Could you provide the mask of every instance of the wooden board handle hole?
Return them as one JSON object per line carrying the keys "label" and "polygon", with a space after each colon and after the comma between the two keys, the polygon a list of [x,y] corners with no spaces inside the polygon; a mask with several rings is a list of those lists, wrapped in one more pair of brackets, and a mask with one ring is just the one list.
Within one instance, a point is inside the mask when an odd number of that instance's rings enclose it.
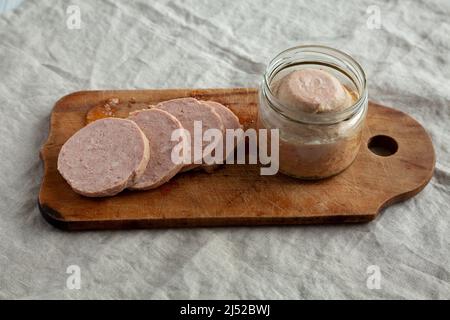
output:
{"label": "wooden board handle hole", "polygon": [[383,135],[378,135],[371,137],[368,142],[368,148],[375,154],[379,156],[387,157],[392,155],[396,153],[398,149],[398,144],[395,139],[389,136]]}

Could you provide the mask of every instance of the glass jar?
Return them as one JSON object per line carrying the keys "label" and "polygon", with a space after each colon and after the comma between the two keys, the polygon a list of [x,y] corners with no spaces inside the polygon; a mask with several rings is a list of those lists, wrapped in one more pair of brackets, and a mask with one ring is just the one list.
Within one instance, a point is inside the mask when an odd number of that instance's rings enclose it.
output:
{"label": "glass jar", "polygon": [[[364,124],[368,106],[368,96],[365,73],[360,65],[349,55],[333,48],[316,45],[307,45],[287,49],[276,56],[269,64],[265,72],[259,92],[258,128],[273,129],[279,129],[279,170],[283,173],[300,179],[319,179],[329,177],[340,173],[352,164],[360,148],[362,131]],[[350,95],[351,99],[351,104],[343,110],[318,113],[305,112],[283,102],[275,95],[275,87],[284,76],[294,71],[306,68],[322,69],[337,78]]]}

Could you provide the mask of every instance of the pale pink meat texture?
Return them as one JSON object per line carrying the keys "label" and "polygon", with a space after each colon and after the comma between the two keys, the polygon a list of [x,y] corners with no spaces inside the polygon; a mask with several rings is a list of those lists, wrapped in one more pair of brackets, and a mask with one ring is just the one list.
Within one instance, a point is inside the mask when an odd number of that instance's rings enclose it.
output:
{"label": "pale pink meat texture", "polygon": [[[216,111],[208,105],[200,103],[197,99],[191,98],[179,98],[158,103],[156,107],[171,114],[179,120],[184,128],[191,134],[191,151],[192,157],[191,162],[193,163],[185,166],[181,171],[186,171],[200,166],[200,164],[195,164],[194,161],[203,161],[203,157],[196,158],[194,154],[194,121],[202,121],[202,133],[209,129],[217,129],[223,132],[224,128],[221,118]],[[211,143],[204,141],[202,143],[202,150]]]}
{"label": "pale pink meat texture", "polygon": [[[223,161],[224,163],[229,155],[230,157],[234,150],[229,150],[229,153],[226,152],[226,129],[238,129],[242,128],[241,123],[240,125],[239,119],[230,109],[223,105],[217,102],[213,101],[201,101],[201,103],[205,104],[213,108],[219,115],[221,119],[224,126],[223,152]],[[208,172],[212,171],[218,167],[217,165],[205,165],[204,169]]]}
{"label": "pale pink meat texture", "polygon": [[179,143],[176,141],[171,141],[172,132],[178,129],[183,129],[182,125],[174,116],[163,110],[154,108],[154,109],[136,111],[130,114],[129,119],[137,123],[148,139],[151,152],[149,160],[144,174],[137,180],[135,184],[129,187],[129,189],[138,190],[143,190],[152,189],[157,187],[168,181],[180,171],[184,166],[182,163],[178,164],[174,163],[171,158],[172,149]]}
{"label": "pale pink meat texture", "polygon": [[76,132],[62,147],[59,154],[57,166],[58,170],[75,192],[88,197],[96,197],[113,196],[133,184],[144,173],[149,157],[149,144],[147,138],[135,122],[126,119],[104,118],[93,122]]}
{"label": "pale pink meat texture", "polygon": [[275,83],[273,87],[274,92],[281,102],[292,108],[295,108],[301,111],[311,113],[317,113],[341,111],[352,105],[352,97],[345,87],[341,84],[339,80],[331,74],[325,71],[317,69],[308,68],[291,72]]}

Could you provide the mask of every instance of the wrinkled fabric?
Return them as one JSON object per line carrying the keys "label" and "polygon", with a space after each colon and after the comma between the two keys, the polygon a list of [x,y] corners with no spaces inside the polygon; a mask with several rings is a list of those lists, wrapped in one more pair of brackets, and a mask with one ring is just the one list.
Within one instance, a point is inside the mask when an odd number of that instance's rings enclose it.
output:
{"label": "wrinkled fabric", "polygon": [[[66,299],[79,298],[138,298],[161,299],[174,298],[355,299],[405,298],[420,299],[450,299],[450,36],[450,2],[446,1],[273,1],[143,1],[28,1],[15,10],[0,15],[0,105],[1,111],[0,142],[0,298]],[[257,87],[266,64],[276,54],[286,48],[305,43],[318,43],[342,49],[352,54],[364,67],[368,76],[370,100],[405,111],[422,123],[432,137],[437,157],[435,174],[426,188],[414,198],[387,208],[372,223],[356,225],[179,229],[85,232],[69,233],[56,229],[43,220],[37,207],[37,198],[43,172],[38,153],[48,134],[49,116],[55,102],[62,96],[77,90],[94,89]],[[73,291],[66,286],[69,265],[80,266],[82,288]],[[68,5],[79,5],[82,29],[67,28]],[[377,266],[381,274],[379,290],[368,285],[372,265]],[[379,9],[381,28],[373,28],[371,15]]]}

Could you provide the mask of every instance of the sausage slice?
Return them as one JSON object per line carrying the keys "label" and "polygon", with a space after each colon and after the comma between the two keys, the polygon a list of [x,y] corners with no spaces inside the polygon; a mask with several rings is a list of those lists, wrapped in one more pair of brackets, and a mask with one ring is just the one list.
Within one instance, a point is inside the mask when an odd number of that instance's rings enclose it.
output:
{"label": "sausage slice", "polygon": [[[207,130],[212,128],[220,130],[223,132],[224,128],[221,118],[213,108],[205,104],[201,103],[196,99],[192,98],[181,98],[160,102],[156,107],[169,113],[176,117],[181,123],[184,128],[189,131],[191,138],[191,146],[192,164],[185,166],[181,171],[186,171],[200,166],[199,164],[195,164],[194,161],[203,160],[203,156],[201,159],[196,159],[194,153],[194,121],[202,121],[202,129],[203,133]],[[202,150],[211,143],[209,142],[202,142]]]}
{"label": "sausage slice", "polygon": [[[234,151],[230,151],[230,154],[226,154],[226,134],[225,129],[233,129],[235,130],[243,127],[240,125],[239,119],[230,109],[223,105],[217,102],[213,101],[201,101],[201,103],[211,107],[218,113],[224,125],[223,146],[223,152],[224,158],[223,156],[224,163],[227,158]],[[215,165],[205,165],[204,169],[208,172],[211,172],[219,166]]]}
{"label": "sausage slice", "polygon": [[174,176],[183,168],[183,164],[176,164],[172,162],[171,157],[172,150],[178,142],[176,141],[171,141],[171,136],[173,131],[183,128],[180,122],[172,115],[165,111],[156,108],[152,109],[142,110],[131,113],[128,119],[134,121],[142,130],[148,139],[151,152],[149,160],[144,174],[137,180],[135,184],[129,187],[129,189],[140,190],[145,190],[155,188],[170,180]]}
{"label": "sausage slice", "polygon": [[129,186],[133,185],[143,174],[149,159],[149,144],[147,139],[136,123],[130,120],[113,118],[104,118],[91,123],[74,134],[62,147],[59,154],[57,166],[58,170],[75,192],[88,197],[99,197],[112,196],[120,192]]}

